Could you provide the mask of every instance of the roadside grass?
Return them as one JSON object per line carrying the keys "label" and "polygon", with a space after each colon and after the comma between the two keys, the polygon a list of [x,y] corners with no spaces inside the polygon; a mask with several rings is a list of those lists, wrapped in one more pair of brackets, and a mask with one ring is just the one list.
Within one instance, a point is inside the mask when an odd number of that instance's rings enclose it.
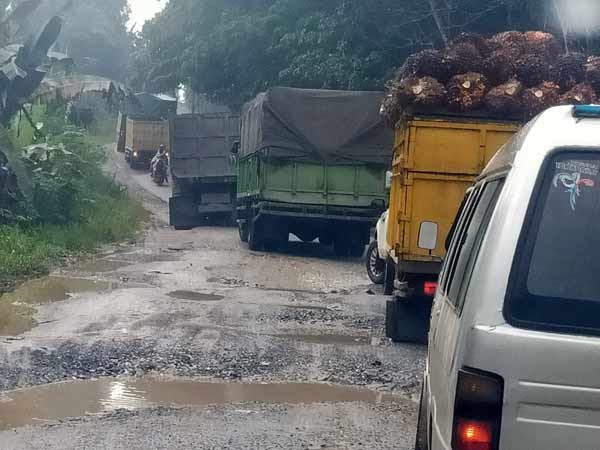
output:
{"label": "roadside grass", "polygon": [[[114,122],[106,115],[93,129],[85,130],[64,122],[64,110],[49,115],[47,122],[48,133],[45,142],[22,149],[21,165],[23,166],[17,177],[20,186],[29,186],[28,195],[22,195],[16,205],[10,204],[9,214],[0,215],[0,293],[24,278],[45,274],[68,257],[95,251],[100,245],[131,239],[140,231],[147,214],[140,202],[131,198],[126,190],[102,171],[107,159],[105,144],[114,140]],[[21,149],[13,146],[13,152],[16,156]],[[0,208],[1,213],[7,210]]]}
{"label": "roadside grass", "polygon": [[139,202],[129,197],[126,191],[120,191],[117,196],[104,194],[95,199],[93,203],[86,205],[84,213],[85,221],[66,225],[46,224],[31,226],[6,225],[0,227],[0,284],[8,284],[23,278],[45,274],[55,265],[60,264],[61,260],[67,256],[80,254],[94,251],[99,245],[133,238],[140,230],[147,213]]}

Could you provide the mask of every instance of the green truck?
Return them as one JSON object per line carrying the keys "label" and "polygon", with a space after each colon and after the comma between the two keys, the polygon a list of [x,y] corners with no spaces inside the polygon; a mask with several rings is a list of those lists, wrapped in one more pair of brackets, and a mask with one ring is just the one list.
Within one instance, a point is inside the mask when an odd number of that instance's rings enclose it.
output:
{"label": "green truck", "polygon": [[198,114],[180,115],[170,119],[171,150],[170,159],[172,195],[170,199],[170,224],[176,229],[189,229],[195,226],[209,223],[230,224],[235,223],[236,202],[236,176],[235,161],[231,154],[231,149],[239,139],[240,122],[239,115],[228,113],[218,113],[214,114]]}
{"label": "green truck", "polygon": [[241,139],[234,151],[237,155],[238,165],[237,206],[240,240],[248,242],[251,250],[277,250],[287,243],[290,232],[304,242],[311,242],[317,239],[324,245],[332,245],[339,256],[361,256],[370,239],[370,231],[387,207],[388,197],[386,174],[391,165],[393,134],[383,123],[379,112],[384,93],[293,89],[278,87],[263,93],[244,106],[242,114]]}

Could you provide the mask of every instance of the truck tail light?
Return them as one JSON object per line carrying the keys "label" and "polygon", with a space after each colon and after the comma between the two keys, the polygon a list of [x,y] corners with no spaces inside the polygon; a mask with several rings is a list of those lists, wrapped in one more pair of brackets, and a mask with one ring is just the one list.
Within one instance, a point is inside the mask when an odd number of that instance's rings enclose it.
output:
{"label": "truck tail light", "polygon": [[458,375],[458,379],[455,404],[453,435],[453,442],[452,449],[457,450],[498,450],[499,444],[503,397],[503,380],[496,375],[468,370],[461,370]]}
{"label": "truck tail light", "polygon": [[438,285],[438,283],[436,282],[425,282],[424,285],[424,295],[431,297],[435,297]]}

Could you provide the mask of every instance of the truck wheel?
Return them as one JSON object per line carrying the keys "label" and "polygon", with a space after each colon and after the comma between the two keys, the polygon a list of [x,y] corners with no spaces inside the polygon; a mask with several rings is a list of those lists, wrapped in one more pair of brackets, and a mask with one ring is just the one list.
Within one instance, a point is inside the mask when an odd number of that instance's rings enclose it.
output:
{"label": "truck wheel", "polygon": [[252,251],[261,251],[263,247],[261,232],[257,229],[256,225],[253,221],[249,226],[249,232],[248,239],[249,249]]}
{"label": "truck wheel", "polygon": [[334,244],[334,250],[335,254],[339,257],[345,257],[349,256],[350,252],[350,245],[346,240],[342,238],[341,239],[335,238],[334,241],[333,246]]}
{"label": "truck wheel", "polygon": [[426,344],[428,335],[431,310],[431,301],[423,297],[411,297],[407,298],[395,298],[386,302],[386,336],[396,342],[415,343]]}
{"label": "truck wheel", "polygon": [[349,255],[353,257],[358,258],[362,257],[364,253],[365,249],[365,245],[361,244],[363,243],[358,243],[354,242],[350,245]]}
{"label": "truck wheel", "polygon": [[327,235],[324,235],[319,237],[319,241],[321,245],[326,246],[330,246],[333,244],[333,240],[331,236]]}
{"label": "truck wheel", "polygon": [[384,295],[392,295],[394,290],[394,283],[396,274],[395,265],[392,259],[388,257],[385,262],[384,275],[384,279],[383,283],[384,287]]}
{"label": "truck wheel", "polygon": [[379,258],[378,245],[377,241],[373,241],[370,245],[367,251],[366,262],[367,273],[369,277],[374,284],[383,284],[385,275],[385,261]]}
{"label": "truck wheel", "polygon": [[238,229],[240,240],[247,243],[249,238],[248,226],[246,222],[244,221],[239,221],[238,224]]}
{"label": "truck wheel", "polygon": [[417,430],[416,435],[415,450],[429,450],[429,436],[427,423],[428,415],[428,409],[426,405],[425,386],[424,380],[421,391],[420,404],[418,416]]}

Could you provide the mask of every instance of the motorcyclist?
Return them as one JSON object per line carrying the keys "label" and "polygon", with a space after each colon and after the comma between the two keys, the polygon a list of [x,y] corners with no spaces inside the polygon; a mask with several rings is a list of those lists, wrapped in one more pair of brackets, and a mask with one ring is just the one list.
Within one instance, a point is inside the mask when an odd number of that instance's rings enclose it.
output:
{"label": "motorcyclist", "polygon": [[151,162],[151,176],[153,176],[157,163],[162,159],[164,159],[166,163],[167,161],[168,163],[168,156],[166,152],[166,148],[164,144],[161,144],[157,153],[153,158]]}

